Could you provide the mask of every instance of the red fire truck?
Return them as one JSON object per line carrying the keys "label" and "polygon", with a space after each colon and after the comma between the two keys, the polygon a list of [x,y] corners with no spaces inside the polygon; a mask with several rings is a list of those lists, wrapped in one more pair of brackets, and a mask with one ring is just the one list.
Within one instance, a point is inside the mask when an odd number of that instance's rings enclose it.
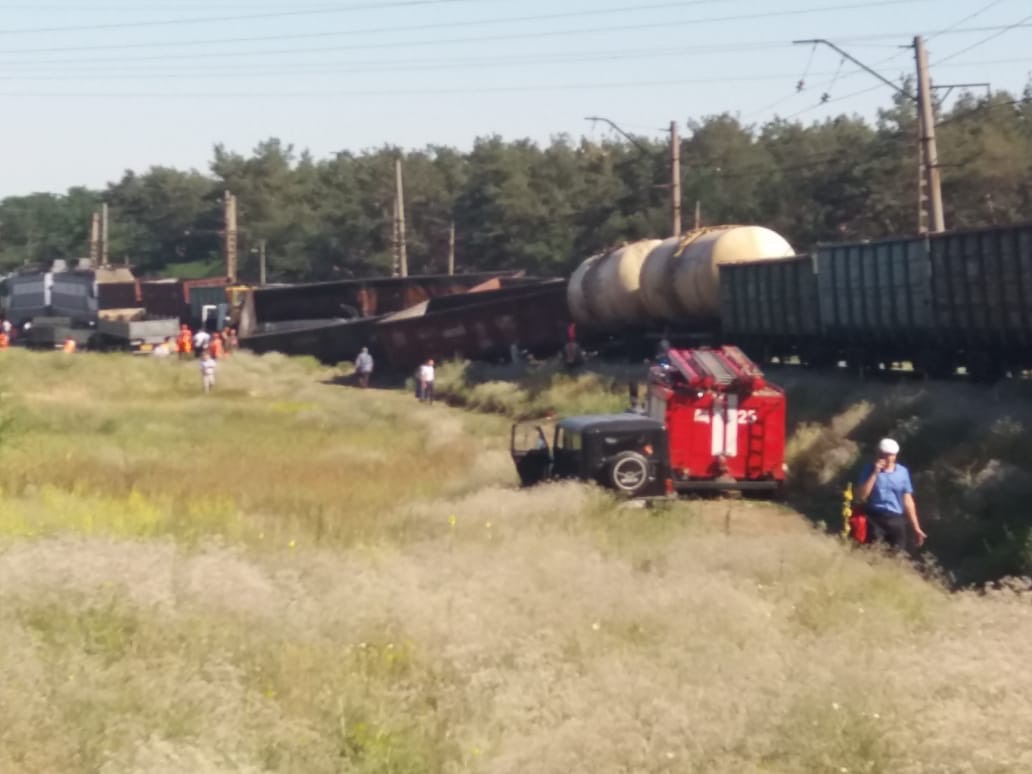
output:
{"label": "red fire truck", "polygon": [[512,427],[511,452],[523,485],[529,485],[551,478],[576,478],[595,481],[630,497],[663,497],[677,492],[738,490],[778,492],[784,483],[785,397],[737,347],[726,347],[719,349],[669,350],[650,370],[645,408],[618,415],[593,415],[563,418],[550,433],[541,424],[521,423]]}
{"label": "red fire truck", "polygon": [[646,407],[648,415],[666,424],[669,440],[669,461],[675,489],[679,491],[712,489],[779,490],[783,484],[785,472],[784,460],[786,405],[784,392],[767,381],[758,367],[735,346],[717,349],[670,350],[650,370]]}

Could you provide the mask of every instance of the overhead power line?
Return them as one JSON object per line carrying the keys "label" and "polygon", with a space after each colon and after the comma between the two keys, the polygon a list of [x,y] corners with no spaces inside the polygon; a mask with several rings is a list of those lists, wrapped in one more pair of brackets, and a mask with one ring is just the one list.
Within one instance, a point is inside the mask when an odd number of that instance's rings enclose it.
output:
{"label": "overhead power line", "polygon": [[998,31],[986,37],[979,40],[972,44],[936,61],[934,67],[946,62],[983,45],[1015,29],[1026,26],[1028,22],[1032,22],[1032,13],[1011,25],[1004,27]]}
{"label": "overhead power line", "polygon": [[96,24],[10,29],[0,29],[0,35],[13,35],[92,31],[157,27],[182,26],[232,21],[244,21],[332,15],[368,10],[376,10],[480,2],[485,0],[386,0],[384,1],[349,5],[257,13],[126,22],[109,22]]}
{"label": "overhead power line", "polygon": [[561,91],[584,89],[610,89],[697,85],[718,82],[729,83],[754,81],[785,77],[780,76],[748,76],[719,79],[706,78],[690,79],[616,81],[567,83],[563,84],[550,83],[430,88],[383,89],[379,88],[344,90],[261,92],[250,91],[238,92],[176,92],[172,91],[152,92],[52,92],[48,93],[20,92],[0,92],[0,97],[63,98],[148,98],[152,97],[173,99],[192,98],[269,98],[286,99],[360,97],[385,97],[434,95]]}
{"label": "overhead power line", "polygon": [[[568,30],[543,30],[488,36],[399,42],[355,47],[390,48],[417,45],[448,45],[467,42],[531,39],[568,36],[574,34],[604,33],[634,30],[663,29],[678,26],[687,26],[799,16],[884,6],[906,5],[930,0],[873,0],[869,3],[853,2],[799,9],[768,11],[686,19],[669,19],[657,22]],[[595,10],[533,16],[514,17],[488,20],[471,20],[345,30],[196,40],[171,43],[145,43],[12,49],[0,50],[0,54],[45,53],[97,50],[121,50],[135,48],[176,47],[190,47],[220,44],[293,40],[307,40],[332,37],[360,36],[470,26],[478,26],[592,16],[606,11]],[[644,7],[639,5],[616,9],[612,12],[640,12]],[[27,31],[8,31],[0,30],[0,34],[20,34]],[[441,0],[445,2],[471,2],[474,0]],[[231,57],[240,52],[224,52]],[[716,0],[695,0],[695,2],[713,2]],[[258,50],[257,54],[269,53]]]}
{"label": "overhead power line", "polygon": [[992,0],[990,2],[974,12],[965,16],[953,24],[937,32],[927,36],[926,41],[929,41],[972,20],[985,13],[992,8],[1000,4],[1004,0]]}
{"label": "overhead power line", "polygon": [[[135,69],[112,71],[78,71],[70,73],[0,73],[0,81],[77,81],[100,80],[161,80],[202,78],[209,81],[214,77],[225,78],[255,78],[288,77],[304,75],[365,74],[457,69],[463,70],[474,66],[479,69],[499,69],[537,65],[592,63],[600,61],[622,61],[631,59],[679,57],[682,53],[673,49],[663,52],[634,53],[625,55],[607,54],[573,58],[564,56],[505,59],[497,58],[460,62],[381,63],[377,65],[369,65],[279,67],[275,69],[249,68],[225,71],[221,70],[209,70],[141,72]],[[791,78],[791,74],[765,74],[728,75],[713,77],[704,77],[676,82],[694,84],[774,81]]]}
{"label": "overhead power line", "polygon": [[[0,71],[0,81],[89,81],[112,80],[168,80],[202,78],[208,81],[214,78],[261,78],[332,75],[400,73],[440,70],[497,69],[586,64],[632,60],[636,61],[683,57],[685,53],[681,48],[663,49],[641,49],[573,52],[529,57],[482,57],[451,59],[416,59],[303,63],[273,68],[250,65],[232,65],[217,67],[184,67],[171,69],[167,66],[134,67],[130,68],[107,66],[98,68],[80,67],[71,72],[34,65],[25,70],[20,69]],[[794,79],[793,72],[732,74],[698,79],[692,83],[755,82]],[[766,112],[806,93],[793,90],[792,95],[745,114],[745,118]],[[969,67],[994,63],[987,62],[953,62],[944,67]],[[1007,64],[1032,62],[1032,57],[996,61]],[[834,75],[831,71],[810,73],[821,78]],[[720,53],[738,55],[732,49]],[[708,57],[716,52],[707,52]],[[826,104],[830,99],[817,104]]]}
{"label": "overhead power line", "polygon": [[822,100],[785,117],[785,120],[790,120],[811,111],[829,104],[837,103],[881,89],[883,85],[875,85],[840,96]]}
{"label": "overhead power line", "polygon": [[171,48],[273,41],[322,39],[336,37],[361,36],[377,34],[499,25],[578,18],[655,10],[662,10],[714,3],[720,0],[682,0],[682,2],[634,5],[556,13],[514,16],[484,19],[470,19],[425,23],[414,25],[396,25],[359,29],[250,36],[166,42],[126,43],[110,45],[68,46],[52,48],[21,49],[2,51],[0,53],[51,53],[77,51]]}

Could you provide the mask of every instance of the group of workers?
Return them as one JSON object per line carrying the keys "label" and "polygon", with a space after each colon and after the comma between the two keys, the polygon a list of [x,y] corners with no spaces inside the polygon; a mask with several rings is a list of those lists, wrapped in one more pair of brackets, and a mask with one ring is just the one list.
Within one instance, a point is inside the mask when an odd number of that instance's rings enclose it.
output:
{"label": "group of workers", "polygon": [[199,366],[202,379],[202,389],[206,394],[211,392],[215,385],[215,376],[218,360],[227,356],[239,348],[239,340],[235,329],[228,326],[222,331],[211,333],[202,328],[195,332],[191,331],[188,325],[183,324],[175,340],[169,337],[153,351],[155,356],[169,356],[176,352],[180,360],[188,359],[193,355],[199,359]]}
{"label": "group of workers", "polygon": [[206,352],[216,360],[239,348],[239,339],[235,329],[228,326],[222,331],[211,333],[202,328],[192,333],[188,325],[183,324],[178,335],[174,341],[170,336],[162,344],[155,348],[154,354],[160,356],[178,354],[180,359],[186,359],[193,355],[201,359]]}

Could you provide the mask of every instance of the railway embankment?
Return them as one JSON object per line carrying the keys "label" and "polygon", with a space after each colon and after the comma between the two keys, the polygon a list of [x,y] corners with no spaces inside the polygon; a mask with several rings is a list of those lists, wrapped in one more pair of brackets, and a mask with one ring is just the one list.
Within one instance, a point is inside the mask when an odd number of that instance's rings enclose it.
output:
{"label": "railway embankment", "polygon": [[1010,576],[1032,576],[1032,434],[1032,386],[1022,381],[1004,381],[990,387],[953,381],[861,380],[842,374],[824,374],[785,368],[769,373],[789,393],[789,445],[787,451],[792,482],[792,503],[810,517],[838,527],[843,489],[873,452],[879,437],[891,436],[902,444],[901,459],[912,471],[922,523],[930,535],[928,547],[956,585],[980,584]]}
{"label": "railway embankment", "polygon": [[[1032,384],[1009,380],[990,386],[954,381],[917,380],[906,375],[864,380],[844,371],[819,371],[788,367],[768,370],[769,379],[785,388],[788,398],[787,457],[789,468],[788,500],[792,506],[831,531],[840,530],[844,491],[883,436],[895,437],[902,445],[901,460],[912,470],[922,522],[930,536],[925,557],[939,563],[952,586],[980,585],[1006,578],[1032,575]],[[552,364],[534,367],[449,364],[442,369],[437,390],[449,403],[522,420],[545,415],[550,408],[559,415],[624,410],[628,405],[628,383],[644,378],[642,365],[596,363],[573,375]]]}

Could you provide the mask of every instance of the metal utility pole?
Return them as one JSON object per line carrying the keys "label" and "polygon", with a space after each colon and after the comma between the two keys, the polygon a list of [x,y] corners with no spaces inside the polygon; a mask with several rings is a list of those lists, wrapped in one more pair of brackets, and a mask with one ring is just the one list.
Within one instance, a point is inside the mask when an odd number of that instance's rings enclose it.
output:
{"label": "metal utility pole", "polygon": [[396,179],[396,213],[399,273],[403,278],[408,276],[407,246],[406,239],[405,205],[403,179],[402,160],[398,158],[395,165]]}
{"label": "metal utility pole", "polygon": [[940,233],[945,230],[940,173],[935,133],[935,118],[932,104],[931,87],[927,53],[922,36],[915,36],[914,44],[918,84],[918,102],[921,132],[921,161],[926,183],[929,217],[928,230],[932,233]]}
{"label": "metal utility pole", "polygon": [[99,262],[100,252],[100,212],[93,212],[91,219],[91,224],[89,250],[89,256],[92,268],[96,268],[100,266]]}
{"label": "metal utility pole", "polygon": [[696,200],[695,206],[694,219],[694,229],[698,230],[702,227],[702,223],[701,200]]}
{"label": "metal utility pole", "polygon": [[267,281],[267,240],[263,238],[259,242],[259,282],[260,286],[265,286]]}
{"label": "metal utility pole", "polygon": [[100,255],[101,265],[105,267],[109,265],[109,207],[107,203],[101,204],[100,227]]}
{"label": "metal utility pole", "polygon": [[454,219],[450,220],[449,235],[448,261],[447,272],[449,276],[456,274],[455,273],[456,232],[456,228]]}
{"label": "metal utility pole", "polygon": [[238,266],[238,241],[237,218],[237,198],[230,192],[226,190],[224,200],[225,242],[224,248],[225,252],[225,266],[226,276],[233,282],[237,282]]}
{"label": "metal utility pole", "polygon": [[676,237],[681,235],[682,231],[681,214],[682,205],[681,182],[681,149],[677,121],[672,121],[670,125],[671,143],[671,191],[672,213],[672,235]]}
{"label": "metal utility pole", "polygon": [[912,102],[916,103],[920,136],[919,151],[919,211],[918,220],[920,233],[937,233],[945,230],[942,202],[941,183],[937,150],[935,140],[935,122],[931,99],[931,88],[927,56],[922,37],[914,37],[915,56],[917,61],[918,93],[916,97],[833,43],[825,39],[793,40],[794,44],[814,45],[819,44],[826,45]]}

